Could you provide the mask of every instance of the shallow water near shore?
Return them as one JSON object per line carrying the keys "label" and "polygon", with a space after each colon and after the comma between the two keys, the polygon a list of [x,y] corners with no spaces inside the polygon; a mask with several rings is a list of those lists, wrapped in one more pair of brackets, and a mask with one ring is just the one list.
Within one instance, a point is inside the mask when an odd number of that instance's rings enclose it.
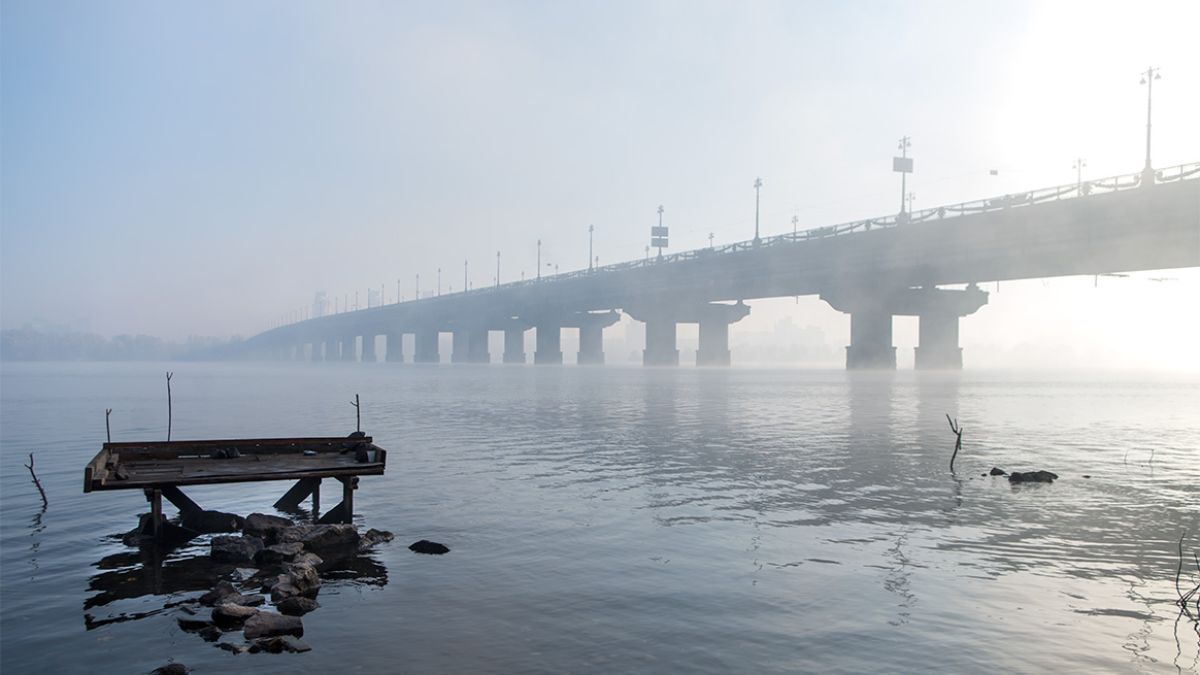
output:
{"label": "shallow water near shore", "polygon": [[[1178,538],[1189,530],[1189,548],[1200,551],[1200,378],[996,373],[858,375],[838,371],[315,364],[180,364],[4,364],[0,379],[0,664],[5,672],[144,672],[174,659],[202,672],[801,672],[953,671],[1200,672],[1200,639],[1174,607]],[[174,438],[343,435],[354,429],[353,394],[362,396],[363,428],[389,451],[387,475],[363,478],[356,498],[356,523],[393,531],[397,538],[327,577],[316,611],[303,617],[309,654],[232,655],[177,628],[178,604],[204,592],[206,537],[155,562],[113,537],[131,528],[147,503],[137,490],[82,494],[83,468],[104,440],[104,408],[111,408],[114,441],[166,438],[165,370],[174,370]],[[205,508],[269,514],[285,483],[254,483],[187,489]],[[994,466],[1010,470],[1048,469],[1062,477],[1051,485],[1017,485],[981,474]],[[23,464],[31,450],[51,504],[45,512]],[[406,544],[425,537],[451,547],[446,556],[413,555]],[[945,413],[966,429],[954,476],[947,467],[954,444]],[[337,502],[332,484],[323,492],[326,508]]]}

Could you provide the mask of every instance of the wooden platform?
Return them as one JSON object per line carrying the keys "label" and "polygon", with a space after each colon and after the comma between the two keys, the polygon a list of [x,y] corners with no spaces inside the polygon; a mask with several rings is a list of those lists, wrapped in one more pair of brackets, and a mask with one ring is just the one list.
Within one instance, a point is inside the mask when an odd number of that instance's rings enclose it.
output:
{"label": "wooden platform", "polygon": [[357,486],[359,476],[384,474],[387,451],[378,447],[370,436],[342,437],[196,440],[161,442],[106,443],[85,469],[84,493],[100,490],[142,489],[151,503],[155,524],[161,511],[161,498],[165,497],[185,515],[202,509],[179,490],[180,486],[280,480],[293,480],[297,483],[274,505],[281,508],[293,507],[312,496],[314,517],[318,514],[320,506],[320,483],[322,478],[335,478],[343,484],[343,501],[320,522],[350,521],[353,509],[353,491]]}

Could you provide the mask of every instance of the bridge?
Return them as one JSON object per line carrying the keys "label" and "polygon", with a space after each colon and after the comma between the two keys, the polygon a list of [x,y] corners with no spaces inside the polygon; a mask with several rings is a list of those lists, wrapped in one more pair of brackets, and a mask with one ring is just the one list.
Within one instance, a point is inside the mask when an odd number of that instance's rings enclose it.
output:
{"label": "bridge", "polygon": [[250,355],[269,358],[354,361],[377,361],[376,337],[385,335],[386,361],[404,362],[402,335],[414,334],[413,363],[439,363],[439,334],[452,333],[451,363],[490,363],[489,332],[504,332],[502,363],[526,363],[525,331],[535,329],[534,364],[562,364],[561,329],[579,329],[578,364],[604,363],[603,330],[620,319],[620,311],[645,324],[644,365],[679,365],[676,330],[678,323],[699,324],[696,365],[727,365],[731,362],[728,327],[749,314],[747,300],[815,294],[851,318],[851,338],[846,350],[846,368],[896,368],[891,319],[897,315],[920,317],[915,363],[918,369],[962,368],[962,349],[958,346],[959,320],[986,305],[988,296],[977,284],[994,281],[1076,275],[1088,275],[1200,266],[1200,162],[1176,167],[1054,187],[768,237],[315,318],[276,327],[247,340],[242,347]]}

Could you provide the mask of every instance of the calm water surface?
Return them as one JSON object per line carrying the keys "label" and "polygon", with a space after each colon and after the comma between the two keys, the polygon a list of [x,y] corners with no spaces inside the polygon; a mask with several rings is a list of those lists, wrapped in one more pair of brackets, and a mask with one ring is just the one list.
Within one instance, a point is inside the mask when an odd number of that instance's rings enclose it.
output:
{"label": "calm water surface", "polygon": [[[0,381],[0,656],[4,672],[145,672],[174,658],[201,672],[826,672],[1198,672],[1198,636],[1173,607],[1177,538],[1190,530],[1190,548],[1200,549],[1200,379],[966,373],[928,377],[909,372],[863,376],[814,371],[365,365],[4,364]],[[353,394],[363,397],[363,426],[389,453],[388,475],[364,478],[355,500],[359,524],[395,531],[397,540],[329,575],[317,611],[304,617],[307,655],[233,655],[176,628],[177,605],[205,591],[205,538],[156,562],[115,539],[147,505],[135,490],[82,494],[82,471],[104,439],[104,408],[113,408],[114,441],[165,437],[165,369],[174,370],[174,438],[335,435],[354,429]],[[188,490],[206,508],[268,513],[285,484],[261,483]],[[1063,477],[1053,485],[1017,486],[981,474],[992,467],[1053,470]],[[953,477],[946,466],[954,444],[944,414],[965,425],[965,443]],[[405,546],[420,537],[445,542],[453,551],[442,557],[412,555]],[[23,463],[31,450],[51,501],[44,513]]]}

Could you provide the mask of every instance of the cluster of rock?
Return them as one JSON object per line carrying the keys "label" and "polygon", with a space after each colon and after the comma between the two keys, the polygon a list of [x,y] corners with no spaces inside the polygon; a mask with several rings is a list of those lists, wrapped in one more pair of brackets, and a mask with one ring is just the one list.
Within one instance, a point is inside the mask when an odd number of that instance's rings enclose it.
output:
{"label": "cluster of rock", "polygon": [[[212,607],[210,619],[202,619],[192,608],[183,608],[197,618],[179,618],[180,627],[233,652],[303,652],[312,649],[299,639],[304,631],[301,616],[318,608],[316,598],[321,587],[319,570],[326,560],[351,556],[394,538],[390,532],[372,529],[361,535],[353,524],[297,524],[286,518],[255,513],[241,521],[242,535],[219,535],[212,539],[210,557],[215,562],[256,566],[241,582],[242,591],[225,579],[199,598],[199,604]],[[241,630],[247,643],[218,642],[224,633]],[[266,603],[265,594],[277,611],[261,609]]]}
{"label": "cluster of rock", "polygon": [[1013,472],[1010,474],[999,468],[993,467],[988,474],[982,474],[985,476],[1007,476],[1010,483],[1029,482],[1037,482],[1048,483],[1052,482],[1059,477],[1057,474],[1044,470],[1025,472]]}

